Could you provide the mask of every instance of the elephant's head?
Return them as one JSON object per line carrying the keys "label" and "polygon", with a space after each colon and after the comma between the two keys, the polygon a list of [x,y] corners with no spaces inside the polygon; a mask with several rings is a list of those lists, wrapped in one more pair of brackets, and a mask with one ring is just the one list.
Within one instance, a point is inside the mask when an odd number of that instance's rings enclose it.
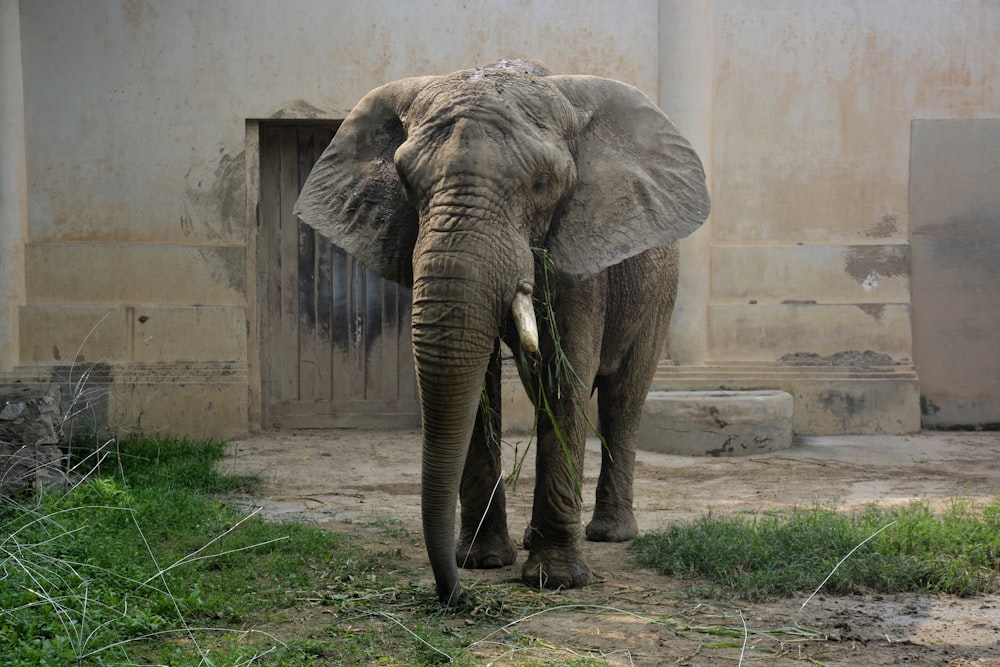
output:
{"label": "elephant's head", "polygon": [[[667,118],[643,93],[625,83],[589,76],[551,76],[534,64],[504,61],[486,68],[392,82],[371,92],[351,112],[310,174],[295,209],[297,216],[385,277],[413,288],[413,343],[423,420],[422,493],[424,536],[442,601],[456,601],[459,589],[454,550],[454,518],[458,488],[487,364],[497,335],[518,304],[528,303],[535,275],[532,246],[546,247],[562,280],[573,284],[652,247],[667,244],[694,231],[707,218],[709,203],[702,166],[695,152]],[[530,308],[519,308],[525,329],[533,326]],[[532,334],[522,332],[522,340],[530,348]]]}

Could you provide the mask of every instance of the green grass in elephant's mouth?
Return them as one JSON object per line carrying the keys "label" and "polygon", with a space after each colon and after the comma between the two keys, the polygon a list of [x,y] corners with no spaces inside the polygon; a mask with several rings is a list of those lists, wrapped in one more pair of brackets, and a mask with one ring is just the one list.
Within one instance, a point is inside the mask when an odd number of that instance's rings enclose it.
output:
{"label": "green grass in elephant's mouth", "polygon": [[[557,274],[555,265],[547,249],[540,247],[532,247],[535,264],[536,287],[534,291],[534,301],[537,321],[544,322],[543,332],[552,338],[553,356],[543,365],[539,357],[526,354],[519,348],[514,357],[523,378],[528,379],[525,388],[535,405],[545,412],[553,426],[554,433],[561,446],[569,468],[576,495],[583,500],[581,478],[573,461],[569,444],[548,399],[551,394],[561,398],[566,391],[577,391],[576,403],[594,434],[605,444],[604,438],[589,416],[585,399],[588,389],[575,371],[563,348],[553,306],[553,289]],[[537,427],[538,414],[536,411],[536,421],[526,447],[517,456],[511,473],[506,480],[509,486],[516,486]],[[490,409],[484,381],[481,404],[485,413]],[[493,441],[499,435],[491,432],[493,420],[486,419],[488,441]]]}

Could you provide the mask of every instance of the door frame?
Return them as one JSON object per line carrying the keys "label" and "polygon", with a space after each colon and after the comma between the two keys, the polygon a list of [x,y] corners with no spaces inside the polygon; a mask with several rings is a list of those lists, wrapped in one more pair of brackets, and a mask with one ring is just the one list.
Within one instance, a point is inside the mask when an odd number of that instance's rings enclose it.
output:
{"label": "door frame", "polygon": [[244,142],[245,148],[246,216],[246,277],[247,353],[248,388],[248,430],[253,433],[262,431],[264,412],[262,382],[261,310],[259,300],[260,289],[259,262],[259,221],[261,171],[260,136],[262,120],[248,119],[245,124]]}
{"label": "door frame", "polygon": [[[245,141],[247,198],[247,243],[246,266],[248,344],[248,424],[250,432],[258,432],[272,428],[271,396],[265,384],[273,379],[267,377],[268,371],[265,366],[268,347],[263,339],[263,334],[267,329],[265,302],[270,258],[260,256],[266,250],[261,241],[261,233],[266,222],[262,212],[263,144],[264,132],[273,127],[311,127],[327,125],[337,127],[344,119],[309,116],[300,118],[252,119],[246,121]],[[344,426],[411,427],[419,426],[419,409],[413,414],[388,412],[377,417],[356,419],[344,412],[345,420],[338,420],[336,427]],[[322,426],[331,420],[317,419],[316,426]],[[312,426],[306,418],[304,427]]]}

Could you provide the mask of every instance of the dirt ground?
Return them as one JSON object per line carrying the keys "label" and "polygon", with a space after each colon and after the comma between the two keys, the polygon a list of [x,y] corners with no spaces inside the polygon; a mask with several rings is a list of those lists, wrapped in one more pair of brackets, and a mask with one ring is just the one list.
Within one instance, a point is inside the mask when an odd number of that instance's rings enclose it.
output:
{"label": "dirt ground", "polygon": [[[521,621],[504,631],[537,637],[531,659],[557,664],[578,655],[597,656],[614,665],[686,665],[783,664],[800,661],[831,665],[934,665],[1000,667],[1000,596],[965,598],[908,595],[833,597],[820,593],[800,609],[807,596],[763,604],[694,601],[685,597],[685,583],[630,565],[625,544],[585,544],[586,554],[601,583],[562,595],[594,607],[553,610]],[[711,512],[756,512],[782,507],[823,505],[844,508],[927,499],[944,503],[957,496],[986,499],[1000,493],[1000,432],[939,432],[900,436],[800,437],[791,449],[745,458],[697,458],[639,452],[635,475],[637,519],[642,532]],[[260,474],[266,482],[259,496],[238,499],[243,505],[262,507],[267,518],[313,521],[337,530],[349,529],[382,548],[392,539],[384,528],[388,520],[411,534],[396,544],[427,584],[433,580],[419,538],[419,431],[275,431],[235,442],[225,464],[232,472]],[[532,474],[529,460],[514,492],[508,492],[508,512],[515,540],[522,534],[530,512]],[[525,655],[506,650],[499,634],[476,646],[486,664],[514,664]],[[462,570],[464,583],[517,580],[525,551],[513,567],[490,571]],[[600,458],[596,441],[589,443],[584,498],[592,498]],[[526,443],[508,437],[504,461],[508,468]]]}

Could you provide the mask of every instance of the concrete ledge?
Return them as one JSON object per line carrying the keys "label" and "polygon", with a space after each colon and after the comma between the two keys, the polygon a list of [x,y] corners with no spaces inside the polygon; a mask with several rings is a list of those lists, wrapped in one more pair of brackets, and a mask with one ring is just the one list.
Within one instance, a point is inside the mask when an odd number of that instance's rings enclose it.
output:
{"label": "concrete ledge", "polygon": [[121,434],[139,431],[184,437],[225,439],[245,436],[248,431],[249,394],[246,363],[177,362],[173,363],[90,364],[18,367],[11,372],[0,374],[0,383],[54,383],[62,389],[62,412],[73,417],[65,429],[95,430],[101,434],[110,431]]}
{"label": "concrete ledge", "polygon": [[[764,390],[780,389],[794,396],[793,431],[799,435],[842,435],[905,434],[920,431],[919,383],[912,365],[907,362],[881,366],[871,355],[846,353],[810,363],[805,356],[802,361],[786,361],[765,363],[743,362],[720,362],[703,366],[674,366],[662,361],[652,386],[652,390],[667,391]],[[859,358],[863,363],[848,363]]]}
{"label": "concrete ledge", "polygon": [[792,442],[793,397],[786,392],[775,390],[755,391],[681,391],[677,392],[653,391],[648,394],[637,439],[637,448],[662,453],[693,456],[737,456],[754,454],[788,448]]}

